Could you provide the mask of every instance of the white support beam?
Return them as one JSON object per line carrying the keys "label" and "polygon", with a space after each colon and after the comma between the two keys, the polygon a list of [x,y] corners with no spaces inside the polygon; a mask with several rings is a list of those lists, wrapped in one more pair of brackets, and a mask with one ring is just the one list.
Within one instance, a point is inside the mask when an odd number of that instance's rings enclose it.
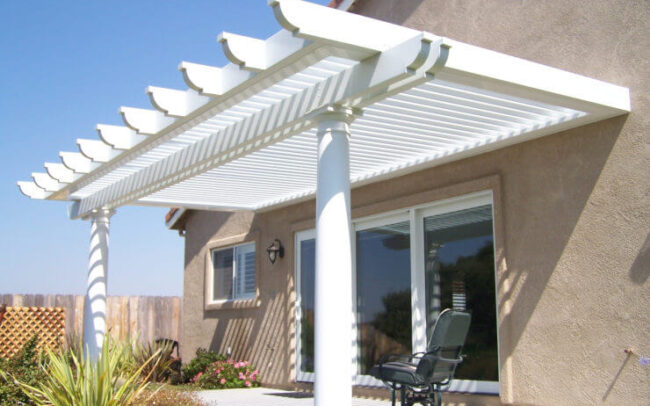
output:
{"label": "white support beam", "polygon": [[159,111],[169,116],[176,117],[182,117],[186,116],[195,110],[206,104],[210,99],[209,97],[200,95],[193,89],[183,91],[153,86],[149,86],[146,90],[152,104]]}
{"label": "white support beam", "polygon": [[[354,340],[353,334],[352,275],[352,237],[349,172],[349,124],[355,116],[351,109],[332,109],[328,108],[318,115],[318,146],[316,206],[315,322],[314,334],[315,344],[315,366],[314,401],[315,406],[326,406],[330,405],[351,406],[352,402],[353,354],[351,344]],[[332,293],[336,291],[336,299],[332,300]]]}
{"label": "white support beam", "polygon": [[122,151],[114,149],[109,145],[100,140],[82,139],[77,139],[76,142],[81,153],[86,157],[90,159],[94,162],[98,162],[102,163],[107,162],[119,156]]}
{"label": "white support beam", "polygon": [[51,192],[47,192],[42,188],[37,185],[32,181],[31,182],[27,181],[18,181],[17,184],[21,193],[28,197],[32,199],[45,199],[51,195]]}
{"label": "white support beam", "polygon": [[31,175],[36,185],[48,192],[53,192],[57,191],[63,187],[63,184],[59,183],[56,179],[52,178],[48,173],[32,173]]}
{"label": "white support beam", "polygon": [[86,174],[91,172],[100,166],[100,164],[91,160],[80,153],[70,152],[60,152],[59,155],[64,166],[70,169],[76,173],[82,174]]}
{"label": "white support beam", "polygon": [[48,174],[59,182],[62,183],[69,184],[79,179],[83,175],[75,173],[64,165],[60,163],[45,163],[44,166]]}
{"label": "white support beam", "polygon": [[171,124],[176,120],[158,111],[154,110],[126,107],[121,107],[119,111],[125,124],[130,128],[142,134],[153,135],[158,133]]}
{"label": "white support beam", "polygon": [[97,124],[96,129],[101,140],[116,149],[121,150],[128,150],[146,139],[146,135],[139,134],[135,131],[127,127],[121,126],[101,124]]}
{"label": "white support beam", "polygon": [[139,199],[210,168],[310,128],[314,124],[306,115],[324,106],[336,103],[344,103],[349,106],[362,105],[381,96],[382,92],[391,91],[390,87],[406,80],[426,80],[425,72],[435,65],[440,54],[439,39],[418,33],[415,37],[386,52],[367,59],[287,98],[197,142],[189,147],[153,164],[130,177],[120,180],[101,191],[82,200],[73,211],[78,210],[75,216],[82,216],[86,211],[101,207],[112,207]]}
{"label": "white support beam", "polygon": [[90,214],[91,228],[87,290],[85,299],[83,341],[84,347],[89,359],[96,361],[100,354],[106,332],[107,292],[108,252],[109,244],[109,225],[113,210],[99,209]]}

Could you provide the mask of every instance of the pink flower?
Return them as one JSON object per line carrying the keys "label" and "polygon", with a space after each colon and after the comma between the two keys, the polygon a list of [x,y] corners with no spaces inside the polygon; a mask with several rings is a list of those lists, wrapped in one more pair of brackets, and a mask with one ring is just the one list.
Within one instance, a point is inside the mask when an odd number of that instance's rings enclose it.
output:
{"label": "pink flower", "polygon": [[251,382],[247,381],[246,380],[245,385],[246,387],[250,387],[251,386]]}
{"label": "pink flower", "polygon": [[223,377],[220,381],[221,384],[225,384],[226,383],[226,379],[224,378]]}
{"label": "pink flower", "polygon": [[240,372],[238,377],[239,377],[240,380],[245,380],[245,378],[244,374]]}
{"label": "pink flower", "polygon": [[255,375],[251,375],[251,379],[252,381],[256,381],[256,376]]}

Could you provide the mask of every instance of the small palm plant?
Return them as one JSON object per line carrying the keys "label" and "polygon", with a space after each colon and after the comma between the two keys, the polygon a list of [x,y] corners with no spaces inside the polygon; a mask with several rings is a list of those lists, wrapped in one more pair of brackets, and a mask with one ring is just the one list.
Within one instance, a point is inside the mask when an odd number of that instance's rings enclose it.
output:
{"label": "small palm plant", "polygon": [[93,362],[83,355],[79,356],[70,351],[66,353],[56,352],[48,352],[48,361],[45,365],[46,378],[40,383],[34,386],[18,382],[25,394],[38,406],[125,406],[131,404],[137,396],[141,395],[148,385],[146,380],[139,380],[142,372],[152,360],[153,356],[148,359],[135,371],[128,373],[124,373],[120,370],[125,358],[129,356],[125,346],[112,345],[111,340],[107,337],[98,360]]}

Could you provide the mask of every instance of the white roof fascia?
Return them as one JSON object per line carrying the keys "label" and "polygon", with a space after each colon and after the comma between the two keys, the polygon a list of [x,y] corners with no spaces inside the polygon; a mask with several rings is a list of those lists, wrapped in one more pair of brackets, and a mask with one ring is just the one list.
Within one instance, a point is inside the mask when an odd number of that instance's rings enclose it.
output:
{"label": "white roof fascia", "polygon": [[488,90],[509,94],[528,99],[594,113],[610,112],[613,116],[631,111],[629,90],[626,88],[508,55],[445,38],[442,43],[450,48],[449,55],[442,68],[435,73],[438,78]]}

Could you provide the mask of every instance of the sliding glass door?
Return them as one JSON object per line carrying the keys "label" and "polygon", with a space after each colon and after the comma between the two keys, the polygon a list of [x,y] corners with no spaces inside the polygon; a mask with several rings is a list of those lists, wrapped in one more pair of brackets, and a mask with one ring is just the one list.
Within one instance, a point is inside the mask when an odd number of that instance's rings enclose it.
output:
{"label": "sliding glass door", "polygon": [[[469,311],[472,315],[472,322],[465,349],[466,358],[459,368],[452,389],[470,392],[498,393],[498,359],[493,226],[491,196],[488,192],[412,208],[395,213],[355,221],[354,264],[354,296],[357,341],[353,343],[356,356],[357,384],[374,385],[381,383],[365,374],[385,354],[424,351],[434,322],[442,309],[449,308]],[[296,233],[296,277],[297,283],[296,330],[296,376],[299,381],[313,381],[314,327],[314,230]]]}

